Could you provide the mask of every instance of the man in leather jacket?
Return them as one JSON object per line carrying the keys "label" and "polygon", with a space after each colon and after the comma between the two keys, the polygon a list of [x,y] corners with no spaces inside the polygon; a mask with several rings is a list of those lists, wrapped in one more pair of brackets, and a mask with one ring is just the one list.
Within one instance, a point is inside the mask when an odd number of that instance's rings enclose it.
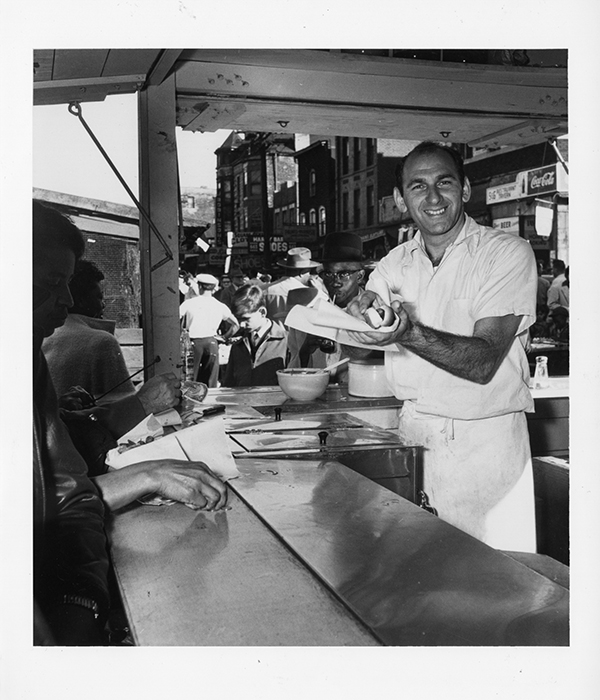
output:
{"label": "man in leather jacket", "polygon": [[59,417],[56,397],[41,350],[42,340],[63,322],[72,300],[67,286],[76,260],[84,251],[84,241],[77,228],[56,211],[34,202],[33,233],[33,347],[34,369],[33,435],[34,541],[34,644],[99,645],[104,643],[103,628],[109,606],[107,579],[108,559],[104,529],[104,508],[97,491],[87,475],[86,464],[73,446],[66,429]]}
{"label": "man in leather jacket", "polygon": [[[60,419],[56,395],[41,348],[43,340],[65,321],[73,301],[68,284],[73,274],[75,263],[83,254],[85,245],[81,233],[71,222],[55,210],[34,201],[33,236],[34,441],[34,556],[35,642],[41,644],[102,644],[101,630],[109,604],[106,582],[108,563],[103,525],[104,509],[118,510],[141,497],[152,493],[184,503],[193,509],[218,510],[227,504],[227,487],[203,462],[166,459],[145,461],[89,479],[85,460],[74,447],[65,425]],[[145,397],[154,403],[159,402],[167,386],[160,382],[152,385]],[[132,399],[138,402],[139,391]]]}

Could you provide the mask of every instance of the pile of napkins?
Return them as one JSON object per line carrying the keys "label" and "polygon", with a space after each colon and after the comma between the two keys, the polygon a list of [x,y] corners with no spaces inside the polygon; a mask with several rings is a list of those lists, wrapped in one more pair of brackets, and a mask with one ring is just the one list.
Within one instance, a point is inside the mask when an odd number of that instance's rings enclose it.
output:
{"label": "pile of napkins", "polygon": [[231,442],[225,431],[223,416],[216,416],[168,435],[164,435],[164,431],[154,416],[149,416],[120,440],[126,441],[134,436],[137,446],[124,450],[122,445],[109,451],[106,458],[106,462],[110,469],[120,469],[131,464],[149,460],[168,459],[203,462],[218,476],[224,481],[240,476],[231,453]]}

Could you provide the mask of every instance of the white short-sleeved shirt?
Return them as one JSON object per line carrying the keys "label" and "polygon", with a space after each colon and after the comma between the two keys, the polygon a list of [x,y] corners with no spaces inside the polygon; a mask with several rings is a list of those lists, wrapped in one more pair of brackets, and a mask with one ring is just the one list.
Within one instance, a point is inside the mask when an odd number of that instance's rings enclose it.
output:
{"label": "white short-sleeved shirt", "polygon": [[534,322],[537,287],[537,274],[534,254],[528,242],[516,236],[480,225],[467,215],[464,226],[457,238],[447,249],[439,266],[435,269],[425,250],[420,232],[411,240],[394,249],[378,263],[367,284],[367,289],[377,292],[387,303],[397,299],[403,304],[412,319],[432,328],[463,336],[472,336],[475,324],[480,319],[512,314],[523,317],[515,338],[505,358],[490,382],[483,385],[457,377],[399,346],[385,354],[388,380],[398,399],[415,401],[417,411],[434,415],[469,420],[483,418],[519,411],[533,411],[533,401],[529,388],[529,368],[524,348],[527,328]]}
{"label": "white short-sleeved shirt", "polygon": [[185,300],[180,306],[180,318],[185,318],[184,327],[188,329],[191,338],[204,338],[215,336],[219,327],[223,320],[228,319],[233,319],[232,313],[228,306],[210,296],[201,295]]}

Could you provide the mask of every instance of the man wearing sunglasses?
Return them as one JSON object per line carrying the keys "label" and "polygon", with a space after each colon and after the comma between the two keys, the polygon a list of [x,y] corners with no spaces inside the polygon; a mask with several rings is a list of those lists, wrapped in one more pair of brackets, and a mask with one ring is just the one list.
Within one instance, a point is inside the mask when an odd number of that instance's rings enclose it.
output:
{"label": "man wearing sunglasses", "polygon": [[[320,261],[323,267],[320,275],[331,301],[341,308],[345,308],[362,290],[365,273],[361,237],[355,233],[341,234],[334,233],[327,236],[324,241],[323,256]],[[351,349],[343,347],[331,340],[301,333],[302,341],[296,340],[299,332],[291,331],[291,359],[288,366],[326,367],[346,356]],[[346,365],[332,371],[331,382],[346,383],[348,370]],[[299,350],[294,353],[294,341],[298,343]],[[295,299],[295,303],[308,303],[299,299]]]}
{"label": "man wearing sunglasses", "polygon": [[322,278],[331,300],[339,307],[345,308],[350,301],[362,291],[362,285],[365,275],[361,237],[355,234],[329,234],[325,240],[323,257],[321,261],[323,265]]}

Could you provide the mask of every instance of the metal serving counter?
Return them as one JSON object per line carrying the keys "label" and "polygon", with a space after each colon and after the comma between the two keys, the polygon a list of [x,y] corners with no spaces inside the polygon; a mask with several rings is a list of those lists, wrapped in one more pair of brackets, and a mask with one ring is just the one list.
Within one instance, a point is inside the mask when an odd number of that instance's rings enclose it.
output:
{"label": "metal serving counter", "polygon": [[193,511],[179,504],[168,507],[134,506],[114,516],[109,526],[112,558],[134,640],[141,645],[320,645],[492,645],[568,645],[568,590],[500,552],[489,547],[335,461],[238,460],[241,478],[229,482],[232,493],[228,511],[213,514]]}
{"label": "metal serving counter", "polygon": [[[519,561],[476,540],[357,472],[356,466],[340,464],[330,452],[292,460],[272,453],[267,460],[248,453],[235,461],[242,476],[229,482],[230,496],[228,509],[218,513],[195,512],[180,504],[160,507],[134,505],[112,516],[108,529],[115,571],[134,640],[141,645],[343,646],[384,645],[438,646],[561,645],[569,644],[569,594],[567,588]],[[270,421],[256,407],[287,406],[277,391],[213,391],[207,401],[228,404],[228,423],[244,426],[249,417],[261,416],[264,425]],[[363,407],[371,411],[396,411],[392,405]],[[344,409],[351,416],[350,401],[345,400]],[[330,420],[340,422],[339,408]],[[298,410],[288,414],[299,419]]]}

